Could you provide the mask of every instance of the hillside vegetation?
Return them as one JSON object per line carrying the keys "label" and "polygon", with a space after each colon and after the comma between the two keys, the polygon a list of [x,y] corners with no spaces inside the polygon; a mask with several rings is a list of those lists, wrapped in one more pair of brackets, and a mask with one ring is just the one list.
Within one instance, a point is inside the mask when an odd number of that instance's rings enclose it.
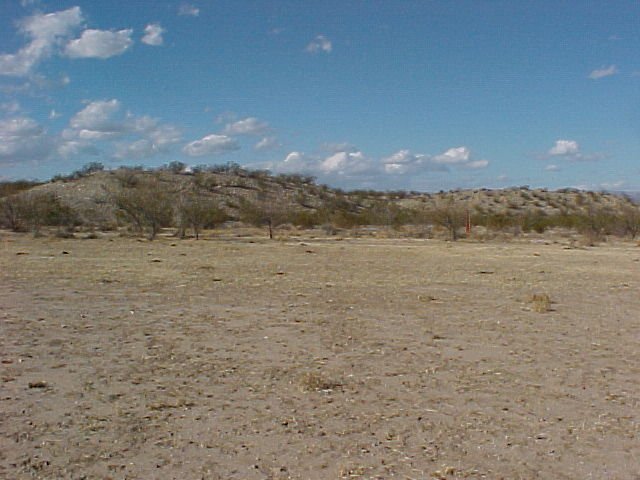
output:
{"label": "hillside vegetation", "polygon": [[173,228],[177,236],[198,235],[204,229],[210,229],[230,221],[268,228],[270,236],[278,226],[291,225],[302,228],[323,227],[327,233],[364,226],[380,226],[418,236],[429,236],[440,233],[454,240],[463,234],[468,220],[474,233],[507,232],[515,234],[530,232],[542,233],[549,229],[560,228],[582,233],[594,242],[608,235],[635,237],[640,233],[640,209],[630,198],[614,194],[566,189],[554,191],[521,187],[498,190],[480,189],[430,193],[397,191],[385,192],[370,190],[345,191],[317,184],[313,177],[301,175],[273,175],[265,171],[247,170],[235,164],[203,167],[187,170],[183,164],[173,163],[160,169],[146,170],[140,167],[124,167],[106,172],[100,164],[91,164],[67,177],[58,176],[46,183],[6,182],[0,184],[0,226],[10,230],[40,232],[43,227],[55,227],[59,235],[73,235],[75,231],[115,230],[122,229],[145,235],[152,240],[162,229]]}

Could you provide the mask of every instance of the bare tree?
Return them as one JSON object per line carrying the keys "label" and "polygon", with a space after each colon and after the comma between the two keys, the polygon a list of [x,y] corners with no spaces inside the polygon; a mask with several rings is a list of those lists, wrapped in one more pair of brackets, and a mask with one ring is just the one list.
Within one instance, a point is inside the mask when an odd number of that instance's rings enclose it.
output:
{"label": "bare tree", "polygon": [[459,230],[465,226],[466,218],[466,210],[463,206],[456,203],[452,196],[437,203],[430,213],[431,218],[434,223],[446,229],[449,233],[450,239],[455,242],[459,237]]}
{"label": "bare tree", "polygon": [[181,238],[185,236],[187,228],[192,228],[196,239],[199,239],[199,234],[203,228],[212,228],[226,220],[228,215],[219,207],[217,202],[213,198],[201,195],[197,192],[189,191],[191,192],[181,192],[179,201],[176,208],[176,212],[178,219],[178,234]]}
{"label": "bare tree", "polygon": [[242,221],[257,226],[267,226],[270,240],[274,238],[274,229],[290,220],[291,216],[291,209],[284,199],[280,197],[271,197],[261,192],[258,196],[258,201],[255,203],[245,199],[240,202],[240,217]]}
{"label": "bare tree", "polygon": [[135,186],[124,186],[110,193],[111,199],[119,214],[134,224],[137,230],[142,232],[146,231],[148,240],[153,240],[164,226],[171,226],[173,214],[173,200],[171,192],[167,191],[167,186],[160,183],[156,177],[140,179]]}
{"label": "bare tree", "polygon": [[10,229],[15,232],[25,231],[27,227],[26,210],[25,212],[26,203],[24,197],[19,195],[13,195],[0,200],[0,224]]}
{"label": "bare tree", "polygon": [[634,240],[640,233],[640,206],[632,203],[628,203],[622,207],[620,215],[621,225],[622,223],[623,234],[629,235]]}

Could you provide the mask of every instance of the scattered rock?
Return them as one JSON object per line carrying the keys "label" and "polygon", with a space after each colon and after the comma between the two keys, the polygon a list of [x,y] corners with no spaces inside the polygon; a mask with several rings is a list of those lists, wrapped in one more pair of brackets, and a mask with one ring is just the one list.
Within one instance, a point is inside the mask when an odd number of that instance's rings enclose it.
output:
{"label": "scattered rock", "polygon": [[42,389],[48,387],[48,383],[44,381],[36,381],[34,382],[29,382],[28,386],[33,389],[34,388]]}

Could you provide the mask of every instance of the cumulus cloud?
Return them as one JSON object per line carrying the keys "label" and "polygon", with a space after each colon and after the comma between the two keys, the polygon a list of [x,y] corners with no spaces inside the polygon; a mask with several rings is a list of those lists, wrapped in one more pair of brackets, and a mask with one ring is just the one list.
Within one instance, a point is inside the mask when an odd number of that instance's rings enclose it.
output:
{"label": "cumulus cloud", "polygon": [[482,169],[488,167],[490,161],[486,160],[476,160],[474,161],[470,161],[466,163],[462,164],[464,168],[473,169]]}
{"label": "cumulus cloud", "polygon": [[415,154],[407,150],[401,150],[382,160],[385,172],[389,174],[400,175],[411,173],[417,173],[423,171],[448,171],[450,166],[471,169],[480,169],[488,167],[490,161],[486,160],[473,160],[470,150],[465,146],[451,148],[440,154],[434,156],[430,156],[422,154]]}
{"label": "cumulus cloud", "polygon": [[[332,182],[357,181],[361,185],[387,184],[391,181],[397,181],[402,178],[417,178],[427,172],[448,172],[452,166],[467,169],[482,169],[488,167],[490,161],[482,159],[474,159],[468,147],[458,147],[447,150],[441,154],[432,156],[424,154],[414,153],[407,149],[400,150],[390,156],[377,159],[372,158],[349,144],[343,144],[344,150],[332,151],[328,154],[308,154],[298,151],[292,151],[283,160],[269,163],[263,166],[275,172],[312,174],[323,180]],[[323,150],[327,150],[326,143]]]}
{"label": "cumulus cloud", "polygon": [[306,51],[310,53],[317,53],[321,52],[330,53],[332,50],[332,42],[323,35],[319,35],[306,46]]}
{"label": "cumulus cloud", "polygon": [[37,161],[49,158],[54,149],[55,143],[53,138],[49,136],[44,128],[31,118],[25,117],[17,117],[8,119],[0,120],[0,163],[5,165],[27,160],[33,160]]}
{"label": "cumulus cloud", "polygon": [[73,116],[70,121],[70,126],[72,131],[67,133],[68,136],[74,133],[76,137],[87,139],[100,139],[112,137],[123,134],[126,130],[124,121],[116,116],[121,110],[121,103],[115,99],[103,101],[95,101],[91,102],[84,108]]}
{"label": "cumulus cloud", "polygon": [[429,159],[426,155],[410,153],[410,150],[404,149],[395,153],[388,157],[382,159],[383,166],[385,173],[395,175],[401,175],[418,170],[422,165],[427,164]]}
{"label": "cumulus cloud", "polygon": [[470,150],[466,147],[462,146],[449,149],[443,153],[433,157],[433,161],[434,163],[447,165],[464,164],[468,162],[470,157]]}
{"label": "cumulus cloud", "polygon": [[94,152],[98,151],[99,142],[108,142],[116,140],[114,157],[119,159],[134,158],[146,158],[169,151],[171,147],[182,140],[181,132],[174,126],[160,123],[158,119],[147,116],[139,116],[123,112],[121,103],[116,99],[94,101],[90,102],[70,119],[69,127],[62,132],[60,145],[58,150],[60,154],[67,157],[81,153]]}
{"label": "cumulus cloud", "polygon": [[566,140],[560,139],[555,142],[553,147],[548,151],[548,156],[574,156],[579,154],[580,147],[576,141],[572,140]]}
{"label": "cumulus cloud", "polygon": [[361,151],[345,152],[347,151],[336,152],[328,156],[314,155],[310,155],[297,151],[291,151],[281,162],[273,162],[267,166],[273,171],[285,173],[303,173],[319,175],[329,178],[345,177],[356,175],[366,175],[371,173],[376,169],[373,161],[367,157]]}
{"label": "cumulus cloud", "polygon": [[81,8],[76,6],[71,8],[51,13],[37,13],[18,22],[18,28],[20,33],[27,38],[28,43],[15,53],[6,53],[0,54],[0,75],[22,77],[30,75],[38,64],[44,60],[57,55],[64,55],[70,58],[99,58],[104,59],[124,53],[133,43],[131,38],[132,30],[126,29],[115,31],[105,30],[85,29],[78,38],[73,39],[76,31],[83,27],[84,19]]}
{"label": "cumulus cloud", "polygon": [[269,150],[276,148],[280,146],[276,138],[276,137],[271,136],[269,137],[265,137],[260,140],[254,145],[254,149],[258,151],[262,151]]}
{"label": "cumulus cloud", "polygon": [[183,16],[191,16],[196,17],[199,15],[200,11],[197,7],[191,4],[186,3],[182,3],[184,4],[181,4],[178,10],[178,15]]}
{"label": "cumulus cloud", "polygon": [[269,125],[265,122],[261,121],[254,117],[249,117],[226,125],[224,132],[227,135],[263,135],[269,130]]}
{"label": "cumulus cloud", "polygon": [[80,8],[76,6],[69,9],[47,14],[39,13],[26,18],[19,22],[19,31],[29,40],[28,44],[13,54],[0,54],[0,74],[10,76],[27,76],[39,62],[53,55],[57,49],[83,22],[83,17]]}
{"label": "cumulus cloud", "polygon": [[115,158],[122,159],[138,159],[147,158],[170,151],[171,147],[182,140],[182,135],[179,129],[171,125],[160,125],[157,120],[149,117],[141,117],[134,120],[132,126],[132,131],[143,137],[133,141],[125,142],[117,142],[116,149]]}
{"label": "cumulus cloud", "polygon": [[607,157],[607,154],[603,153],[593,153],[587,154],[583,153],[580,146],[576,140],[558,139],[542,158],[559,158],[571,161],[593,161],[600,160]]}
{"label": "cumulus cloud", "polygon": [[131,36],[133,31],[129,29],[114,31],[88,29],[83,31],[80,37],[69,42],[65,48],[65,54],[71,58],[97,58],[104,59],[119,55],[125,52],[133,43]]}
{"label": "cumulus cloud", "polygon": [[600,69],[595,69],[589,74],[588,78],[595,80],[614,75],[620,72],[618,70],[615,64],[608,67],[603,67]]}
{"label": "cumulus cloud", "polygon": [[208,155],[219,155],[228,152],[238,150],[240,147],[236,141],[230,137],[226,135],[210,134],[199,140],[193,141],[183,147],[183,152],[188,155],[196,157]]}
{"label": "cumulus cloud", "polygon": [[156,23],[147,25],[144,30],[145,34],[142,38],[141,41],[146,44],[152,46],[159,46],[163,45],[163,39],[162,35],[167,31],[162,28],[160,24]]}
{"label": "cumulus cloud", "polygon": [[372,166],[371,161],[360,151],[354,152],[338,152],[326,158],[319,164],[319,168],[322,173],[329,174],[349,175],[368,172]]}

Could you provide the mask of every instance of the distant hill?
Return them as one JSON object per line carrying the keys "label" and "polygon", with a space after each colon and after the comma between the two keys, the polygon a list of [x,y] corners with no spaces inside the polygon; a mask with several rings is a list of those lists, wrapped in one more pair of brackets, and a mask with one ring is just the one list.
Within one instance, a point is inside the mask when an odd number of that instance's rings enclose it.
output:
{"label": "distant hill", "polygon": [[186,214],[178,211],[182,206],[205,202],[218,208],[226,219],[256,224],[265,222],[290,223],[306,226],[330,224],[340,227],[383,224],[396,225],[447,222],[432,214],[438,210],[455,208],[457,217],[467,211],[475,224],[498,228],[514,225],[540,230],[557,225],[573,227],[578,224],[580,218],[603,219],[616,217],[633,205],[621,194],[585,191],[567,188],[554,191],[524,187],[501,189],[471,189],[432,193],[421,192],[360,190],[346,191],[316,184],[313,178],[301,175],[272,175],[267,172],[246,170],[234,164],[211,167],[193,172],[178,168],[165,168],[152,171],[125,167],[109,171],[86,171],[40,184],[3,184],[0,195],[19,197],[48,195],[73,212],[77,223],[103,228],[133,221],[140,223],[144,221],[125,214],[118,198],[147,190],[151,199],[166,202],[162,225],[173,226],[179,221],[167,211],[173,209],[177,216],[184,219]]}

